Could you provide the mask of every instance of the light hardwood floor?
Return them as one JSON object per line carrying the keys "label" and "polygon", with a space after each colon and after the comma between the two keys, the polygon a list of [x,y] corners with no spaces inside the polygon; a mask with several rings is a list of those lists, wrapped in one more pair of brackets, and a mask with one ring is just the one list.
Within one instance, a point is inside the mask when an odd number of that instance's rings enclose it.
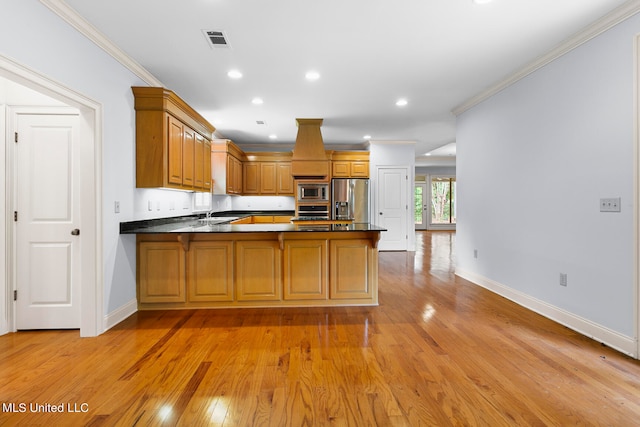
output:
{"label": "light hardwood floor", "polygon": [[[640,425],[640,363],[454,276],[455,234],[450,232],[418,232],[418,250],[414,253],[393,252],[380,254],[380,306],[367,308],[194,310],[139,312],[98,338],[78,338],[78,331],[43,331],[21,332],[0,337],[0,425],[91,426],[203,425],[252,426],[448,426],[541,426],[596,425],[627,426]],[[63,403],[64,413],[30,412],[36,403],[49,410]],[[9,413],[10,403],[26,413]]]}

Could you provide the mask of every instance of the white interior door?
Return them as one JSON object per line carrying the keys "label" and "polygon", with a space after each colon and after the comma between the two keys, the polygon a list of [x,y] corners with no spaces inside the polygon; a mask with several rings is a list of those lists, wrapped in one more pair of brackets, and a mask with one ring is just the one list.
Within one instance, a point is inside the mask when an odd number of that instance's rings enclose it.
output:
{"label": "white interior door", "polygon": [[15,145],[15,194],[16,288],[17,292],[16,313],[16,329],[59,329],[80,327],[80,294],[79,279],[80,275],[79,194],[79,114],[17,114],[16,123],[18,141]]}
{"label": "white interior door", "polygon": [[408,170],[405,168],[378,168],[377,185],[377,224],[387,229],[387,231],[381,233],[381,238],[378,246],[379,250],[408,250],[408,224],[409,208],[407,198],[408,187],[409,183],[408,178]]}

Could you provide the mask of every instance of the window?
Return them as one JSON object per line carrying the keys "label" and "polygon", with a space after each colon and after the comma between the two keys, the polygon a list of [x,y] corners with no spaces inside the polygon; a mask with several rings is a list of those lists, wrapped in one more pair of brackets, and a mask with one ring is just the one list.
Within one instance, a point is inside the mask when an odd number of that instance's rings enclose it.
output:
{"label": "window", "polygon": [[431,224],[437,225],[442,224],[456,224],[456,208],[455,204],[456,194],[456,179],[453,177],[443,177],[433,176],[431,180]]}
{"label": "window", "polygon": [[193,212],[202,211],[208,211],[212,209],[212,198],[211,193],[205,192],[194,192],[193,195]]}

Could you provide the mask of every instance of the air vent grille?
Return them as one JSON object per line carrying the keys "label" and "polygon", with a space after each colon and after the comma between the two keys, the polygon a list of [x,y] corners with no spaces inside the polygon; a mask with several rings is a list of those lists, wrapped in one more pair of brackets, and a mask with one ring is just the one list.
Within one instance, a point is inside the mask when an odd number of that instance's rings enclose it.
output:
{"label": "air vent grille", "polygon": [[266,125],[266,122],[263,120],[257,120],[256,123],[258,125]]}
{"label": "air vent grille", "polygon": [[203,30],[203,31],[211,48],[229,48],[230,46],[228,42],[228,38],[223,30]]}

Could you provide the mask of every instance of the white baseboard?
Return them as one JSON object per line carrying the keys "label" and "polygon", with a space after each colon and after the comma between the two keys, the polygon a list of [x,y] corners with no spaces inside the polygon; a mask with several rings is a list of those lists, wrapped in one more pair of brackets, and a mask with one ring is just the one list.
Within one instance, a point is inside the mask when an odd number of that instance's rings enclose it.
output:
{"label": "white baseboard", "polygon": [[137,300],[133,299],[114,311],[105,316],[103,324],[104,326],[104,331],[106,331],[119,323],[124,320],[132,314],[137,313]]}
{"label": "white baseboard", "polygon": [[460,277],[489,290],[556,322],[632,357],[638,359],[638,347],[634,338],[626,336],[562,309],[484,277],[461,269],[456,269],[455,274]]}

